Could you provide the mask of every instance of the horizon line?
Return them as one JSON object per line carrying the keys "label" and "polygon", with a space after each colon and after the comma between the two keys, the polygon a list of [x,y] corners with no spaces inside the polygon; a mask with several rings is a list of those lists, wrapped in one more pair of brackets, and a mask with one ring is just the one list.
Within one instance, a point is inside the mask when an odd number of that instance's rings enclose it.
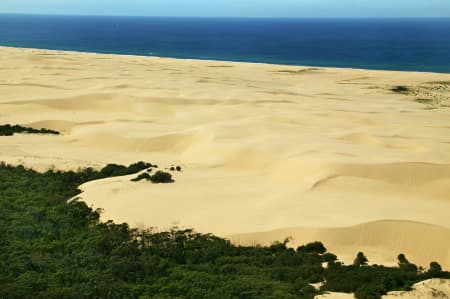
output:
{"label": "horizon line", "polygon": [[207,16],[201,15],[197,16],[191,15],[124,15],[116,14],[76,13],[46,13],[12,12],[1,12],[0,10],[0,15],[25,15],[48,16],[62,16],[85,17],[135,17],[140,18],[144,17],[153,18],[201,18],[210,19],[214,18],[219,19],[450,19],[450,16],[388,16],[384,17],[372,16],[298,16],[294,17],[288,16],[222,16]]}

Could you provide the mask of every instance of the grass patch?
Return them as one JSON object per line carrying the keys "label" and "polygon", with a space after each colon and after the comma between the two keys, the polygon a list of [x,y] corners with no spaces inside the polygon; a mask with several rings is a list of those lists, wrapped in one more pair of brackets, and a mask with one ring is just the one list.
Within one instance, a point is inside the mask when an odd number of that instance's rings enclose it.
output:
{"label": "grass patch", "polygon": [[54,130],[42,128],[40,129],[36,129],[28,127],[26,127],[18,125],[13,125],[8,124],[4,125],[0,125],[0,136],[12,136],[17,133],[36,134],[47,134],[58,135],[61,133],[59,132]]}
{"label": "grass patch", "polygon": [[231,68],[234,66],[226,65],[212,65],[207,67],[214,68]]}
{"label": "grass patch", "polygon": [[410,87],[405,86],[401,85],[397,85],[399,86],[395,86],[390,89],[391,91],[396,93],[407,94],[411,91]]}
{"label": "grass patch", "polygon": [[280,70],[275,72],[280,73],[296,74],[300,74],[310,72],[317,71],[321,70],[318,68],[305,68],[307,69],[295,70]]}
{"label": "grass patch", "polygon": [[445,85],[450,86],[450,81],[431,81],[433,82],[428,82],[428,84],[434,84]]}
{"label": "grass patch", "polygon": [[417,98],[415,101],[422,104],[431,104],[433,103],[433,99],[423,98]]}

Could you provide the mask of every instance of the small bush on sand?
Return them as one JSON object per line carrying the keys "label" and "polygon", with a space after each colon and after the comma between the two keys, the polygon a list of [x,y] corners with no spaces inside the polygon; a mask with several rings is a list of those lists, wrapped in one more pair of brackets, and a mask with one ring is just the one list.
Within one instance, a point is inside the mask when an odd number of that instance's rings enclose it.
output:
{"label": "small bush on sand", "polygon": [[400,85],[399,86],[395,86],[390,90],[396,93],[406,94],[410,92],[411,91],[409,87]]}
{"label": "small bush on sand", "polygon": [[419,98],[415,100],[417,101],[416,102],[423,104],[430,104],[434,101],[432,99],[424,98]]}
{"label": "small bush on sand", "polygon": [[143,173],[137,176],[137,177],[132,179],[131,181],[136,182],[146,179],[144,180],[151,180],[151,176],[147,173]]}
{"label": "small bush on sand", "polygon": [[161,171],[157,171],[152,177],[151,175],[150,181],[153,183],[173,183],[174,181],[171,174],[166,172]]}

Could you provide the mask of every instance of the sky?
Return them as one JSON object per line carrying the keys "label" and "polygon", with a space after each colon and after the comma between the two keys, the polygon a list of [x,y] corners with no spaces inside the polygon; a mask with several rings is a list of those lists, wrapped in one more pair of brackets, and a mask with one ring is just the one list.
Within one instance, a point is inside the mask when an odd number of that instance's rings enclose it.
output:
{"label": "sky", "polygon": [[25,13],[48,14],[68,14],[150,16],[190,16],[213,17],[450,17],[450,0],[0,0],[0,13]]}

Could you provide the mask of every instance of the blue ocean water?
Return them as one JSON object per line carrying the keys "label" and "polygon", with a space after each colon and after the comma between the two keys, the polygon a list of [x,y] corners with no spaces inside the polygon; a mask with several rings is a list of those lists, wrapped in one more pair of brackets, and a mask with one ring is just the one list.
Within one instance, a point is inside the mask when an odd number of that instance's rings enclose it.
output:
{"label": "blue ocean water", "polygon": [[450,19],[269,19],[130,17],[66,16],[22,15],[12,15],[0,14],[0,45],[49,49],[153,56],[272,63],[298,65],[344,67],[396,70],[444,72],[450,73]]}

